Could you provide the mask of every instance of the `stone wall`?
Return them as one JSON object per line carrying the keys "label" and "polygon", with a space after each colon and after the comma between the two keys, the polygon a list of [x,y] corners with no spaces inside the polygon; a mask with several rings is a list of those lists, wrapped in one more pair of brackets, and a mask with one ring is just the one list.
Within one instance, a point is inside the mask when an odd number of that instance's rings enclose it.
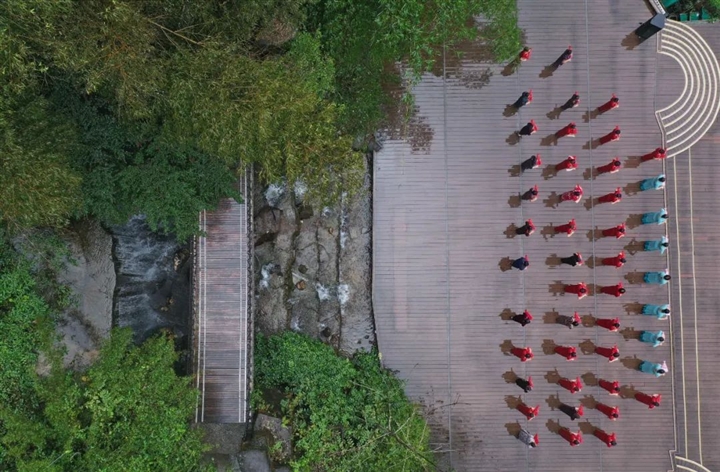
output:
{"label": "stone wall", "polygon": [[257,329],[263,334],[273,334],[289,329],[320,339],[349,354],[359,349],[368,350],[375,342],[371,294],[371,181],[368,175],[363,191],[353,199],[345,196],[335,205],[322,207],[306,202],[305,195],[307,190],[302,183],[262,186],[257,184],[254,195],[255,223],[256,312],[255,317]]}

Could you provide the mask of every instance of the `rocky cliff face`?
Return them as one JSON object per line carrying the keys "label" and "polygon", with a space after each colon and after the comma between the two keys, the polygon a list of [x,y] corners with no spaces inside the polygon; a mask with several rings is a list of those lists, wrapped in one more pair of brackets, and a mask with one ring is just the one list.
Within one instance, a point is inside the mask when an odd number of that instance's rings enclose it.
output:
{"label": "rocky cliff face", "polygon": [[314,206],[305,199],[306,188],[301,182],[291,185],[258,186],[253,196],[255,212],[256,324],[261,333],[270,334],[289,329],[320,339],[347,353],[360,349],[368,350],[375,342],[371,297],[371,186],[369,176],[362,193],[353,199],[345,197],[335,205],[326,207]]}

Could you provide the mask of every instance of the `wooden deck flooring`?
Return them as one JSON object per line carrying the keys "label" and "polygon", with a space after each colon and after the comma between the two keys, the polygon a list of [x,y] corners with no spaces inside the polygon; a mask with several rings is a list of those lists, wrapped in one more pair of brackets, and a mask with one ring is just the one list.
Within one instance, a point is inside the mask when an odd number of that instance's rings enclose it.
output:
{"label": "wooden deck flooring", "polygon": [[248,415],[249,356],[248,287],[249,271],[247,213],[245,205],[230,199],[224,199],[215,212],[203,212],[200,216],[200,226],[207,236],[198,238],[195,271],[196,352],[197,386],[201,393],[196,418],[196,422],[213,423],[246,423]]}
{"label": "wooden deck flooring", "polygon": [[[374,162],[374,308],[382,361],[407,381],[406,392],[428,408],[441,467],[464,471],[671,471],[673,450],[720,471],[720,452],[709,447],[718,418],[715,398],[700,399],[696,376],[702,371],[710,393],[716,391],[717,368],[711,364],[718,348],[720,294],[714,290],[717,224],[709,194],[718,180],[712,150],[720,140],[717,126],[688,153],[668,162],[669,190],[632,194],[638,181],[663,172],[663,163],[634,164],[637,157],[663,144],[654,111],[674,101],[682,89],[682,75],[676,63],[656,53],[655,39],[629,51],[620,42],[651,14],[642,2],[551,0],[520,0],[520,22],[534,57],[512,76],[502,76],[502,66],[446,60],[442,76],[427,76],[415,89],[419,116],[432,140],[418,147],[413,138],[387,141]],[[557,423],[577,430],[579,426],[551,406],[555,395],[563,402],[592,404],[592,398],[621,407],[621,419],[615,423],[589,408],[580,428],[587,432],[592,425],[617,433],[619,446],[609,449],[589,433],[580,447],[572,448],[552,431]],[[555,266],[552,258],[580,252],[587,258],[613,256],[636,241],[658,238],[668,230],[674,244],[669,259],[650,252],[633,254],[624,268]],[[556,370],[564,377],[595,376],[617,380],[628,389],[663,394],[663,406],[652,411],[634,400],[610,397],[593,384],[574,396],[549,381]],[[590,342],[607,347],[618,343],[623,361],[610,364],[595,355],[583,355],[574,363],[542,352],[553,343],[579,346]],[[620,316],[625,335],[593,327],[566,328],[549,322],[555,314],[574,313],[606,318]],[[582,299],[552,293],[558,283],[608,285],[623,281],[629,292],[623,297],[593,296]],[[541,406],[540,416],[529,423],[508,405],[523,392],[504,378],[511,370],[522,376],[532,375],[537,388],[523,397],[529,404]],[[635,314],[632,309],[639,303],[664,303],[671,299],[675,310],[671,324]],[[632,283],[639,272],[669,267],[676,278],[668,289]],[[657,379],[631,369],[637,359],[669,361],[673,375]],[[631,338],[640,330],[672,330],[672,341],[654,349]],[[586,191],[583,203],[549,207],[548,196],[569,190],[579,182]],[[672,216],[669,226],[636,226],[637,215],[667,206]],[[626,221],[631,225],[627,238],[592,240],[590,232]],[[510,435],[519,424],[540,435],[541,447],[529,451]],[[536,358],[526,365],[501,352],[506,343],[533,347]],[[590,179],[586,169],[608,163],[616,155],[627,166],[618,173]],[[505,106],[532,87],[535,101],[510,118],[502,116]],[[571,43],[574,59],[547,79],[538,76]],[[579,135],[546,146],[543,139],[571,121],[578,123]],[[614,94],[620,97],[622,107],[588,121],[582,117]],[[585,143],[610,131],[617,124],[623,129],[622,140],[590,150]],[[532,265],[524,272],[499,270],[501,259],[528,254]],[[625,199],[616,205],[583,205],[590,199],[618,188],[624,188]],[[536,319],[525,328],[500,319],[504,310],[520,312],[527,307]],[[580,169],[552,176],[545,170],[571,154],[578,156]],[[505,140],[532,117],[541,131],[512,145]],[[506,236],[510,224],[520,225],[531,217],[538,229],[530,238]],[[576,91],[581,95],[581,106],[553,119],[548,114]],[[543,167],[515,177],[514,166],[536,153],[542,154]],[[570,238],[549,234],[546,227],[566,222],[575,217],[579,230]],[[517,205],[518,195],[537,183],[542,197],[535,203]],[[491,75],[487,83],[471,79]],[[707,40],[710,30],[698,28]]]}

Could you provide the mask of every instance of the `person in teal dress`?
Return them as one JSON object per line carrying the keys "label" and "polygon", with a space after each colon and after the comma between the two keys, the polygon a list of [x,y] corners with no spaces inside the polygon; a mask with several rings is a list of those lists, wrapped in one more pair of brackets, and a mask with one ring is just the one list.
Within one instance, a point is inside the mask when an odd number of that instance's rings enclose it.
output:
{"label": "person in teal dress", "polygon": [[657,347],[663,344],[665,340],[665,335],[662,330],[653,332],[654,331],[646,331],[642,330],[640,333],[639,341],[650,344],[654,347]]}
{"label": "person in teal dress", "polygon": [[652,178],[644,179],[640,184],[640,191],[645,191],[653,189],[659,190],[665,188],[666,178],[664,174],[660,174],[659,176]]}
{"label": "person in teal dress", "polygon": [[658,224],[658,225],[666,223],[669,216],[665,209],[661,209],[660,211],[656,212],[650,212],[642,214],[642,224]]}
{"label": "person in teal dress", "polygon": [[662,236],[660,240],[651,240],[645,241],[643,247],[644,251],[659,251],[663,255],[669,246],[669,241],[666,236]]}
{"label": "person in teal dress", "polygon": [[653,272],[645,272],[643,278],[645,283],[650,284],[654,284],[663,285],[668,283],[671,278],[667,270],[663,271]]}
{"label": "person in teal dress", "polygon": [[660,377],[666,374],[669,370],[665,361],[661,364],[653,363],[649,361],[641,361],[640,365],[638,366],[638,370],[644,373],[655,375],[656,377]]}
{"label": "person in teal dress", "polygon": [[658,305],[650,304],[646,304],[642,306],[642,311],[641,311],[643,315],[654,316],[659,320],[663,320],[670,316],[670,305],[668,304]]}

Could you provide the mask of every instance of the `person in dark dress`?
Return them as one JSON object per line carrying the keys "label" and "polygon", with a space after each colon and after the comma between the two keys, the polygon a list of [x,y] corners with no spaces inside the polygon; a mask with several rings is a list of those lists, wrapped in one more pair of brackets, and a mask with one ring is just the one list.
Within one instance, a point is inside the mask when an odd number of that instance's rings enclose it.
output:
{"label": "person in dark dress", "polygon": [[577,91],[576,91],[567,102],[566,102],[560,107],[562,110],[566,110],[577,107],[578,106],[580,101],[580,97]]}
{"label": "person in dark dress", "polygon": [[568,46],[568,47],[558,58],[555,62],[553,62],[552,66],[557,69],[558,68],[564,64],[572,60],[573,54],[572,50],[572,46]]}
{"label": "person in dark dress", "polygon": [[512,267],[513,267],[521,271],[526,269],[529,265],[529,260],[527,256],[527,255],[524,256],[517,259],[512,262]]}
{"label": "person in dark dress", "polygon": [[564,403],[560,403],[558,409],[570,417],[571,420],[576,420],[582,417],[584,413],[582,405],[578,407],[573,407]]}
{"label": "person in dark dress", "polygon": [[533,98],[532,94],[532,90],[528,90],[530,91],[523,92],[519,98],[513,103],[512,107],[516,109],[519,109],[528,104],[531,103]]}
{"label": "person in dark dress", "polygon": [[525,326],[531,322],[533,318],[531,314],[528,310],[525,310],[522,314],[518,314],[514,315],[511,319],[516,322],[520,324],[524,327]]}
{"label": "person in dark dress", "polygon": [[532,378],[529,376],[527,380],[519,377],[515,380],[515,384],[522,389],[525,393],[529,393],[533,389],[534,385],[532,381]]}
{"label": "person in dark dress", "polygon": [[535,231],[535,227],[531,219],[528,219],[523,226],[516,228],[515,232],[516,232],[517,235],[522,235],[529,236]]}
{"label": "person in dark dress", "polygon": [[569,265],[574,267],[583,265],[583,261],[582,257],[580,253],[574,253],[573,255],[568,257],[562,258],[560,258],[561,262],[561,263]]}
{"label": "person in dark dress", "polygon": [[539,129],[534,121],[535,120],[530,120],[530,122],[529,122],[518,131],[516,133],[517,135],[522,136],[528,136],[533,134],[539,130],[537,129]]}
{"label": "person in dark dress", "polygon": [[522,194],[521,199],[527,201],[533,202],[537,200],[539,192],[537,187],[539,186],[535,185],[527,191],[526,192]]}
{"label": "person in dark dress", "polygon": [[521,163],[521,169],[523,172],[539,167],[542,163],[540,154],[532,156],[528,159]]}

